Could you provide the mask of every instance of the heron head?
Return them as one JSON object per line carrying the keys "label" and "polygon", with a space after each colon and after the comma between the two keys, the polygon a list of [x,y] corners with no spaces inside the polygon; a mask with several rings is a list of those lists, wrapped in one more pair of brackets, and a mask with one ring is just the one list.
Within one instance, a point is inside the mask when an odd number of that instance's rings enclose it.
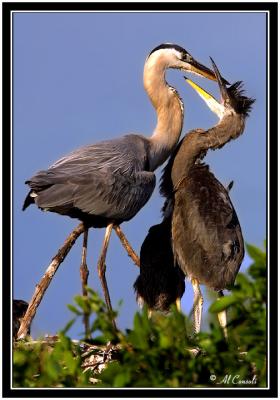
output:
{"label": "heron head", "polygon": [[[185,49],[178,45],[169,43],[165,43],[158,46],[152,50],[147,58],[146,62],[152,63],[157,62],[161,62],[165,68],[170,68],[179,69],[183,71],[192,73],[216,81],[217,77],[214,71],[196,61]],[[220,78],[224,84],[229,84],[224,78],[220,77]]]}
{"label": "heron head", "polygon": [[221,119],[225,115],[227,111],[242,115],[247,116],[251,110],[252,105],[256,100],[245,96],[244,97],[243,82],[239,80],[227,88],[213,59],[210,57],[213,67],[216,78],[218,83],[221,96],[221,101],[219,102],[210,94],[205,90],[195,83],[188,78],[185,77],[186,81],[190,84],[203,99],[211,110]]}

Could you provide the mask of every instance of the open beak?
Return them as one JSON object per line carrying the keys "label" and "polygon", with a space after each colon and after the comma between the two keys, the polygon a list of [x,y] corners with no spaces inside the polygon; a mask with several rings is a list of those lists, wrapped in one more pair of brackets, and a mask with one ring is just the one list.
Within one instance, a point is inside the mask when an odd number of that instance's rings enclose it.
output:
{"label": "open beak", "polygon": [[215,63],[211,57],[210,57],[213,67],[216,79],[218,83],[221,96],[221,102],[219,102],[210,94],[205,90],[188,78],[184,77],[186,81],[190,84],[199,95],[206,103],[213,113],[214,112],[219,118],[219,119],[223,118],[226,108],[229,109],[230,108],[239,114],[243,114],[245,117],[249,115],[252,105],[255,101],[255,99],[244,96],[242,86],[242,81],[237,81],[227,88],[224,80],[221,76],[219,71]]}
{"label": "open beak", "polygon": [[[217,81],[217,77],[215,69],[214,69],[214,73],[212,70],[205,66],[201,64],[192,58],[193,59],[187,62],[188,66],[185,70],[192,73],[199,75],[211,80]],[[219,75],[219,77],[221,81],[224,85],[229,85],[229,84],[224,78]],[[214,63],[212,59],[211,60],[214,68]]]}
{"label": "open beak", "polygon": [[[211,110],[213,112],[220,118],[222,118],[224,111],[224,105],[217,101],[214,97],[201,87],[195,83],[190,79],[186,77],[184,77],[185,79],[193,88],[206,103]],[[228,97],[227,87],[226,89],[225,83],[226,81],[222,78],[218,69],[212,58],[210,57],[213,67],[214,71],[215,79],[218,83],[222,99],[223,104]]]}
{"label": "open beak", "polygon": [[214,97],[205,90],[191,80],[191,79],[184,77],[187,83],[189,83],[193,88],[206,103],[212,112],[213,112],[220,118],[222,118],[224,110],[224,106],[217,101]]}

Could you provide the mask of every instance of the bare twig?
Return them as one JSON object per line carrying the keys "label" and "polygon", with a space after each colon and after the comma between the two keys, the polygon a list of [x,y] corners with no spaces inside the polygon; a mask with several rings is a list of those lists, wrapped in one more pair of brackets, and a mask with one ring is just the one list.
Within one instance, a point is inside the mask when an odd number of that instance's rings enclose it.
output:
{"label": "bare twig", "polygon": [[72,232],[68,237],[58,252],[52,260],[40,282],[36,286],[36,288],[25,315],[21,322],[21,324],[17,336],[20,339],[24,338],[27,334],[28,330],[35,315],[37,309],[42,299],[45,292],[58,268],[65,258],[79,236],[85,231],[85,227],[83,223],[80,223]]}
{"label": "bare twig", "polygon": [[[84,232],[83,244],[82,255],[82,260],[80,268],[80,274],[82,285],[82,292],[83,296],[87,297],[88,296],[87,285],[89,272],[86,261],[87,253],[88,233],[88,228],[86,228]],[[85,336],[86,338],[90,338],[89,320],[89,316],[88,312],[84,312],[83,323],[84,321],[85,329]]]}
{"label": "bare twig", "polygon": [[114,225],[114,229],[120,240],[123,246],[127,252],[129,256],[138,267],[140,267],[140,260],[138,256],[131,246],[129,242],[124,234],[121,229],[119,225]]}

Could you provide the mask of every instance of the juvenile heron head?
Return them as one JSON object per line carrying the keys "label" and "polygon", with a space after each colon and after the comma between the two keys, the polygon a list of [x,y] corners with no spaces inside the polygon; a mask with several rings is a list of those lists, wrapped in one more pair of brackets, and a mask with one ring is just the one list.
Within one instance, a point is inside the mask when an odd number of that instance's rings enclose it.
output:
{"label": "juvenile heron head", "polygon": [[[146,63],[150,63],[153,64],[160,61],[165,68],[170,68],[179,69],[183,71],[188,72],[202,76],[211,80],[217,80],[217,76],[212,70],[195,60],[190,53],[180,46],[175,44],[169,43],[165,43],[158,46],[152,50],[146,60]],[[221,77],[221,79],[224,84],[229,84],[225,79]]]}
{"label": "juvenile heron head", "polygon": [[211,110],[221,119],[227,114],[230,113],[238,114],[244,117],[248,116],[251,110],[252,105],[256,100],[245,96],[244,97],[243,82],[239,80],[227,88],[221,75],[215,63],[210,56],[216,78],[218,83],[221,96],[221,101],[219,102],[210,94],[205,90],[195,83],[188,78],[185,77],[186,81],[191,85],[202,98],[206,103]]}

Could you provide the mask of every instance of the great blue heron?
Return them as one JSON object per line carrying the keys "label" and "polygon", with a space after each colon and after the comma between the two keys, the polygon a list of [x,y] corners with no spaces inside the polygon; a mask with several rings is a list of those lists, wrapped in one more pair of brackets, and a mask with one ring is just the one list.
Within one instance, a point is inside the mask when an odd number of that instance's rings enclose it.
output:
{"label": "great blue heron", "polygon": [[[162,178],[161,187],[161,192],[167,199],[166,210],[172,210],[172,218],[171,227],[174,258],[185,275],[191,280],[194,291],[194,317],[195,333],[200,331],[203,298],[198,284],[203,284],[223,295],[222,290],[233,285],[244,256],[244,247],[241,229],[238,219],[227,190],[215,177],[209,170],[208,166],[200,162],[205,155],[208,149],[219,149],[229,141],[238,137],[243,132],[245,125],[245,120],[249,113],[254,100],[243,95],[242,82],[237,82],[228,88],[223,83],[219,72],[215,64],[211,59],[220,89],[222,99],[220,104],[212,96],[191,81],[187,80],[207,103],[211,110],[217,114],[220,120],[218,124],[209,130],[196,129],[188,133],[180,142],[165,168]],[[225,313],[219,315],[220,324],[225,328]]]}
{"label": "great blue heron", "polygon": [[[112,228],[119,229],[119,224],[132,218],[148,201],[154,189],[156,180],[154,170],[164,162],[173,150],[179,139],[181,133],[184,115],[182,102],[176,90],[165,81],[165,73],[168,68],[173,68],[198,74],[216,81],[216,75],[208,68],[200,64],[183,48],[175,44],[162,44],[152,50],[146,60],[144,68],[144,87],[157,113],[157,124],[152,136],[148,138],[138,134],[130,134],[113,140],[103,141],[93,145],[85,146],[76,150],[57,161],[46,170],[39,171],[31,178],[26,181],[31,189],[24,202],[23,209],[34,203],[41,209],[80,219],[86,226],[86,234],[89,227],[101,228],[106,227],[103,246],[98,265],[98,271],[108,308],[112,309],[105,274],[105,259]],[[85,248],[87,241],[85,236]]]}

